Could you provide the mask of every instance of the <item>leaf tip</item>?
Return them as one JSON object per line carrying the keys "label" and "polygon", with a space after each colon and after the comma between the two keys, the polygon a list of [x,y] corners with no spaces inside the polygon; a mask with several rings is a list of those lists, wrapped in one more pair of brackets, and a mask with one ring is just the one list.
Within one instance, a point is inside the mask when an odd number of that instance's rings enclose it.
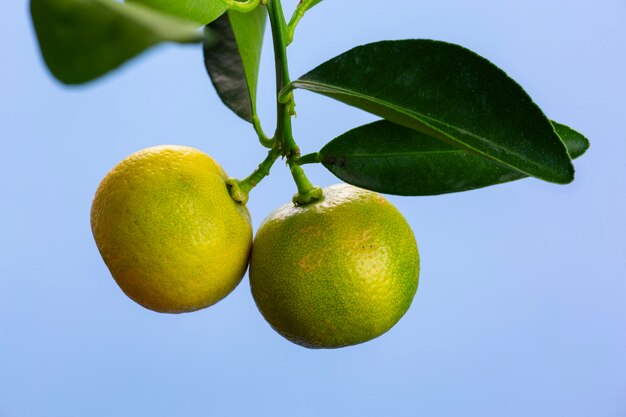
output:
{"label": "leaf tip", "polygon": [[590,147],[590,143],[589,139],[585,136],[581,134],[580,143],[581,141],[580,148],[580,152],[579,156],[581,156],[585,154],[589,149]]}
{"label": "leaf tip", "polygon": [[559,174],[557,178],[555,178],[555,183],[563,185],[569,184],[573,182],[575,178],[575,169],[573,164],[570,159],[568,163],[564,168]]}

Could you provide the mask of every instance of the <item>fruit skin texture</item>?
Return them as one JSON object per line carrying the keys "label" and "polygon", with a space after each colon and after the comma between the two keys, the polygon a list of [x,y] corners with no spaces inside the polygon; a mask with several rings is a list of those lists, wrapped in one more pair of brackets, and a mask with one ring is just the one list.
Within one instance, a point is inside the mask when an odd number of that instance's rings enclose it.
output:
{"label": "fruit skin texture", "polygon": [[259,229],[254,242],[250,268],[250,281],[252,293],[259,310],[274,329],[290,341],[309,348],[337,348],[361,343],[380,336],[396,324],[409,308],[418,286],[419,262],[418,248],[412,230],[398,210],[379,194],[343,184],[325,188],[323,200],[306,206],[284,205],[269,215]]}
{"label": "fruit skin texture", "polygon": [[188,147],[168,145],[144,149],[128,157],[107,174],[99,186],[92,205],[91,216],[92,231],[99,250],[114,279],[129,297],[146,308],[163,313],[180,313],[198,310],[214,304],[230,293],[241,280],[247,268],[252,241],[252,229],[249,213],[245,206],[232,200],[226,186],[226,173],[212,158],[198,150]]}

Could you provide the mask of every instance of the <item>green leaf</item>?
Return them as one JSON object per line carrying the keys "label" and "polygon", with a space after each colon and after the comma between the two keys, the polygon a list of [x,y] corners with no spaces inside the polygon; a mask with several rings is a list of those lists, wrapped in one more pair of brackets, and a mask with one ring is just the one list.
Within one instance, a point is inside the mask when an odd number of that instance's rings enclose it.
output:
{"label": "green leaf", "polygon": [[574,170],[565,148],[547,118],[520,86],[489,61],[460,46],[431,40],[405,40],[380,42],[357,47],[323,64],[291,84],[293,88],[302,88],[328,96],[378,115],[393,122],[427,134],[489,158],[522,172],[551,182],[568,183],[573,180]]}
{"label": "green leaf", "polygon": [[228,8],[225,1],[221,0],[126,0],[129,2],[140,3],[168,14],[199,23],[199,25],[205,25],[213,21],[223,14]]}
{"label": "green leaf", "polygon": [[242,13],[230,11],[212,23],[208,27],[218,34],[220,41],[210,45],[205,43],[204,56],[206,69],[222,101],[242,119],[251,122],[256,113],[256,100],[259,66],[267,16],[265,7],[259,7],[249,13]]}
{"label": "green leaf", "polygon": [[65,84],[80,84],[94,79],[104,74],[145,50],[161,42],[168,41],[182,43],[199,42],[203,36],[196,29],[195,25],[157,12],[138,5],[123,4],[113,0],[32,0],[30,5],[32,18],[44,60],[55,77]]}
{"label": "green leaf", "polygon": [[[360,187],[389,194],[421,196],[443,194],[470,190],[517,180],[528,176],[473,153],[448,144],[420,132],[386,121],[379,121],[352,130],[328,143],[319,153],[318,160],[335,175],[344,181]],[[579,133],[566,126],[555,123],[555,127],[561,136],[572,158],[580,157],[588,147],[588,140]]]}

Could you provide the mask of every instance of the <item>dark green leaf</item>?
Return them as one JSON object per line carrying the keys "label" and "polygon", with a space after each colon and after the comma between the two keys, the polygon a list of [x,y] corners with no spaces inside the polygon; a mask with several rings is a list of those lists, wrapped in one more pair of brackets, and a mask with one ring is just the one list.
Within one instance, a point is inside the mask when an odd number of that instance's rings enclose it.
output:
{"label": "dark green leaf", "polygon": [[256,111],[256,99],[259,65],[267,15],[265,7],[259,7],[250,13],[228,12],[208,26],[219,35],[220,41],[211,45],[205,45],[204,52],[205,67],[222,101],[241,118],[251,123]]}
{"label": "dark green leaf", "polygon": [[156,44],[166,41],[184,43],[201,41],[201,36],[194,24],[168,16],[139,5],[124,4],[113,0],[31,0],[31,14],[44,59],[54,76],[65,84],[80,84],[94,79],[119,66],[124,62]]}
{"label": "dark green leaf", "polygon": [[547,118],[520,86],[489,61],[460,46],[431,40],[405,40],[380,42],[358,47],[323,64],[294,82],[292,86],[320,93],[378,115],[393,122],[427,134],[489,158],[527,174],[556,183],[572,182],[574,170],[565,148]]}
{"label": "dark green leaf", "polygon": [[[470,190],[507,182],[527,177],[526,175],[473,153],[460,149],[422,133],[387,121],[379,121],[352,130],[328,143],[320,152],[319,158],[325,167],[338,177],[346,182],[364,188],[389,194],[422,196],[450,193]],[[573,159],[584,153],[588,146],[586,138],[568,127],[554,123],[565,144]]]}
{"label": "dark green leaf", "polygon": [[140,3],[168,14],[199,23],[199,25],[205,25],[213,21],[223,14],[228,8],[225,1],[221,0],[126,0],[127,2]]}
{"label": "dark green leaf", "polygon": [[588,149],[590,145],[588,139],[584,135],[567,126],[554,121],[552,123],[556,132],[565,144],[572,159],[576,158],[584,154]]}

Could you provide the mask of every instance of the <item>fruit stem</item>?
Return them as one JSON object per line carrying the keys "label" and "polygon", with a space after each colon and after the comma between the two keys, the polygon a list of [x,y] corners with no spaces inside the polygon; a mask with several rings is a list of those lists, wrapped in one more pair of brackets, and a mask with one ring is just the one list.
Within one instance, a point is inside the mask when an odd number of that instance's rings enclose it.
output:
{"label": "fruit stem", "polygon": [[281,150],[277,148],[272,148],[263,162],[259,165],[255,171],[243,180],[239,180],[232,178],[227,179],[226,183],[230,194],[233,199],[238,202],[244,204],[248,201],[250,191],[260,183],[264,178],[270,174],[271,167],[281,154]]}
{"label": "fruit stem", "polygon": [[323,193],[321,187],[313,186],[306,176],[302,168],[297,164],[295,160],[289,160],[288,162],[293,177],[299,191],[294,195],[292,200],[294,204],[301,205],[305,205],[315,201],[319,200],[323,197]]}
{"label": "fruit stem", "polygon": [[271,25],[274,48],[276,75],[277,109],[277,128],[275,138],[278,145],[282,150],[282,155],[286,157],[299,193],[294,196],[294,201],[298,204],[306,204],[322,197],[320,188],[312,186],[301,167],[292,162],[300,156],[300,150],[293,137],[291,117],[295,115],[295,102],[292,93],[279,100],[280,91],[291,83],[290,79],[286,47],[288,38],[286,21],[280,0],[267,0],[267,6]]}

